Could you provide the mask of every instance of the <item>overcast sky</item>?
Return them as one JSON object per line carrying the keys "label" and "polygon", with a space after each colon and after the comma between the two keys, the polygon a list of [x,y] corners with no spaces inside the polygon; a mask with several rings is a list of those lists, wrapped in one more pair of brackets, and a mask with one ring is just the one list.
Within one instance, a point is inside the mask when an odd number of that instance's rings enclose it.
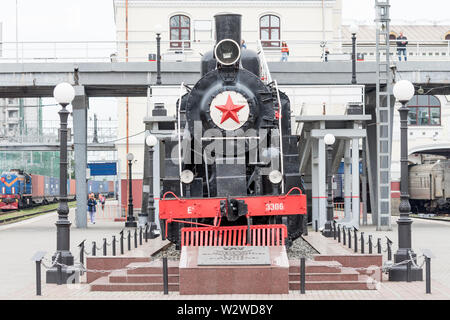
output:
{"label": "overcast sky", "polygon": [[[98,40],[107,41],[115,41],[115,27],[112,0],[18,0],[18,9],[19,41],[94,41]],[[446,24],[450,24],[450,0],[391,0],[391,20],[405,20],[420,22],[446,20]],[[357,20],[357,22],[374,21],[374,6],[375,0],[343,0],[343,18],[345,22]],[[3,41],[16,41],[16,0],[0,0],[0,20],[3,24]],[[115,99],[102,99],[91,100],[91,114],[96,111],[101,119],[108,119],[111,113],[107,114],[101,110],[112,110],[111,105]],[[56,109],[43,113],[46,119],[58,119]],[[52,103],[51,99],[46,99],[48,103]],[[114,113],[113,120],[117,117]]]}

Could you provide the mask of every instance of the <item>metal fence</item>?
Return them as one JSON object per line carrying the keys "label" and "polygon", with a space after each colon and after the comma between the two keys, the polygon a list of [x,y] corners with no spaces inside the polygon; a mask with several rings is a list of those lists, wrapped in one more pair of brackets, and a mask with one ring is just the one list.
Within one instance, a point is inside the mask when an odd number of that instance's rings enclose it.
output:
{"label": "metal fence", "polygon": [[[0,59],[0,63],[49,62],[134,62],[155,61],[157,44],[156,40],[146,41],[71,41],[47,42],[3,42],[3,55]],[[336,39],[324,41],[314,40],[285,40],[281,39],[275,43],[286,41],[290,49],[289,61],[325,61],[325,49],[329,50],[328,61],[337,60],[341,61],[350,60],[351,56],[351,39]],[[183,44],[174,49],[172,41],[161,41],[162,61],[199,61],[204,53],[212,49],[215,43],[212,39],[205,41],[175,41]],[[424,41],[408,40],[407,51],[408,59],[417,61],[430,60],[450,60],[450,40],[434,41]],[[364,61],[376,61],[375,40],[357,39],[357,53],[362,54]],[[281,47],[277,46],[265,47],[264,50],[267,61],[281,61]],[[246,41],[247,49],[258,50],[258,41]],[[396,56],[396,40],[391,40],[391,55]],[[125,48],[127,43],[129,49],[127,58]]]}

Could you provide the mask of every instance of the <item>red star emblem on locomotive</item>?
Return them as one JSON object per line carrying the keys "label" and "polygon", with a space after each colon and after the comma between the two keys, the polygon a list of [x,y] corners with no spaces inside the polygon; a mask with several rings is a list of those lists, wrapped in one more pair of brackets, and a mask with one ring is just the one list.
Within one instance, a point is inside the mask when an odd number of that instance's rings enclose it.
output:
{"label": "red star emblem on locomotive", "polygon": [[230,118],[239,124],[240,122],[237,114],[241,109],[245,107],[245,105],[235,105],[232,100],[232,99],[229,93],[227,101],[225,105],[219,105],[215,107],[220,110],[222,113],[221,124],[225,122],[226,120]]}

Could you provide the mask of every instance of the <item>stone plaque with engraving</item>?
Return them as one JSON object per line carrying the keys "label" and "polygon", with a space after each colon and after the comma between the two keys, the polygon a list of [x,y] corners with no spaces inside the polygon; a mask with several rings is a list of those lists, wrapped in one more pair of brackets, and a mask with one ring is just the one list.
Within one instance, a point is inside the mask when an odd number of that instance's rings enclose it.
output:
{"label": "stone plaque with engraving", "polygon": [[256,265],[271,265],[269,247],[245,246],[228,246],[220,247],[199,247],[197,264],[200,266],[218,266],[223,265],[227,266]]}

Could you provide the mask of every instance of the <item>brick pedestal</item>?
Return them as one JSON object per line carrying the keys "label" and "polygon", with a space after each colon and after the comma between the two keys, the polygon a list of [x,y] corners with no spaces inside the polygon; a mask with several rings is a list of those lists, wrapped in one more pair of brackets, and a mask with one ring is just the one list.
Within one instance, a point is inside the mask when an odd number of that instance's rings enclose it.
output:
{"label": "brick pedestal", "polygon": [[183,247],[181,253],[179,269],[180,278],[180,295],[186,295],[209,294],[285,294],[289,293],[289,263],[286,252],[285,247],[269,247],[271,264],[263,266],[248,265],[240,266],[200,266],[197,264],[198,252],[198,247]]}

